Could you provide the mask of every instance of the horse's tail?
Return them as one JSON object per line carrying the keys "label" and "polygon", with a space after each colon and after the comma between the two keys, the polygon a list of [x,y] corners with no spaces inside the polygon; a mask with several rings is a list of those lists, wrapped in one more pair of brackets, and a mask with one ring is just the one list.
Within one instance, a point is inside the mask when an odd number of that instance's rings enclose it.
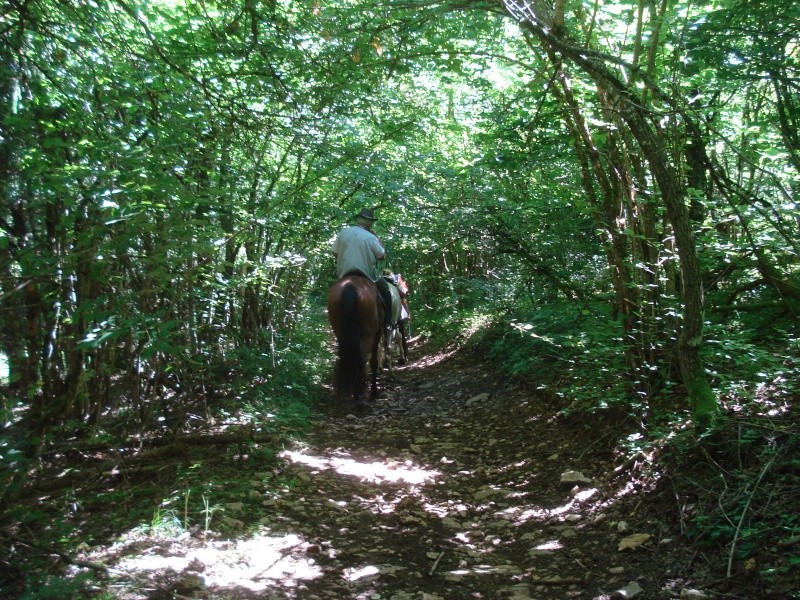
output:
{"label": "horse's tail", "polygon": [[336,374],[337,388],[342,397],[351,397],[360,394],[363,383],[363,375],[365,360],[365,355],[361,339],[361,329],[359,317],[359,294],[357,288],[350,283],[342,287],[340,325],[340,336],[338,342],[338,358]]}

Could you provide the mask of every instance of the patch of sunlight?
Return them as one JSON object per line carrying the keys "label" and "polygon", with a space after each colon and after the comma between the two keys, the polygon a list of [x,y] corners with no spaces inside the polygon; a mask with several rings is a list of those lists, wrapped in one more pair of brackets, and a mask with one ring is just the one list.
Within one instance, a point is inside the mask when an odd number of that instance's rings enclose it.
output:
{"label": "patch of sunlight", "polygon": [[467,532],[460,532],[455,534],[455,538],[456,540],[470,548],[474,548],[475,546],[469,536]]}
{"label": "patch of sunlight", "polygon": [[621,498],[630,494],[636,492],[637,485],[637,481],[630,480],[619,490],[618,490],[615,497],[617,498]]}
{"label": "patch of sunlight", "polygon": [[381,570],[377,567],[372,565],[359,568],[351,568],[345,569],[343,576],[347,581],[355,581],[367,577],[378,575]]}
{"label": "patch of sunlight", "polygon": [[598,492],[597,488],[592,488],[583,490],[574,495],[575,500],[581,502],[586,500],[592,497]]}
{"label": "patch of sunlight", "polygon": [[422,506],[427,513],[435,515],[440,518],[444,518],[448,516],[451,512],[450,508],[445,505],[425,502]]}
{"label": "patch of sunlight", "polygon": [[[523,491],[515,491],[507,494],[506,497],[508,499],[520,499],[529,496],[533,495],[533,492]],[[531,480],[524,480],[518,485],[524,486],[529,484]]]}
{"label": "patch of sunlight", "polygon": [[432,366],[442,362],[454,355],[459,349],[455,348],[447,352],[443,352],[439,354],[426,356],[420,359],[414,361],[413,366],[416,368],[424,368]]}
{"label": "patch of sunlight", "polygon": [[0,352],[0,382],[8,383],[7,382],[10,373],[7,355]]}
{"label": "patch of sunlight", "polygon": [[[786,399],[780,397],[785,395],[785,392],[779,392],[779,390],[788,389],[786,378],[779,376],[774,378],[771,382],[765,382],[759,383],[756,387],[754,398],[755,403],[760,405],[762,414],[765,414],[771,417],[775,417],[787,414],[791,408],[791,403],[785,401]],[[767,373],[759,373],[758,376],[768,377]],[[780,404],[778,400],[784,400]]]}
{"label": "patch of sunlight", "polygon": [[309,580],[321,577],[324,571],[313,560],[308,557],[305,550],[308,544],[295,534],[274,537],[263,535],[233,543],[229,541],[209,541],[202,547],[176,550],[177,556],[164,556],[164,552],[151,552],[124,559],[115,567],[115,571],[122,571],[136,576],[141,573],[171,569],[179,573],[189,570],[194,570],[197,565],[203,565],[201,576],[206,586],[223,588],[236,587],[246,588],[254,592],[260,592],[280,585],[287,588],[294,588],[300,580]]}
{"label": "patch of sunlight", "polygon": [[462,577],[472,575],[515,575],[519,574],[519,567],[514,565],[504,564],[492,565],[480,564],[470,568],[465,568],[449,571],[446,574],[457,577]]}
{"label": "patch of sunlight", "polygon": [[445,500],[441,502],[423,501],[420,503],[424,511],[440,518],[452,517],[459,518],[467,514],[469,507],[465,504],[452,500]]}
{"label": "patch of sunlight", "polygon": [[595,487],[577,493],[574,498],[564,505],[552,508],[534,507],[511,507],[495,513],[498,517],[513,520],[517,525],[522,524],[532,521],[542,521],[568,513],[575,509],[575,504],[587,499],[594,495],[598,491]]}
{"label": "patch of sunlight", "polygon": [[[371,490],[376,493],[373,497],[367,497],[356,495],[352,497],[365,508],[370,510],[374,513],[388,515],[396,512],[398,504],[407,499],[413,498],[413,496],[401,494],[388,499],[376,490]],[[346,508],[347,502],[330,500],[328,501],[334,503],[341,508]]]}
{"label": "patch of sunlight", "polygon": [[502,545],[504,540],[493,535],[486,535],[481,532],[474,530],[468,530],[455,533],[455,534],[449,541],[458,547],[458,551],[464,553],[468,556],[475,558],[475,557],[488,555],[495,553],[495,547]]}
{"label": "patch of sunlight", "polygon": [[315,456],[299,451],[285,451],[279,455],[296,463],[300,463],[319,470],[333,470],[340,474],[354,476],[371,483],[390,482],[404,482],[414,485],[418,485],[441,474],[437,471],[427,470],[415,465],[410,461],[385,463],[386,462],[361,462],[349,457],[327,457]]}
{"label": "patch of sunlight", "polygon": [[564,548],[563,544],[558,540],[553,540],[546,542],[535,547],[534,549],[540,551],[551,551],[560,550]]}

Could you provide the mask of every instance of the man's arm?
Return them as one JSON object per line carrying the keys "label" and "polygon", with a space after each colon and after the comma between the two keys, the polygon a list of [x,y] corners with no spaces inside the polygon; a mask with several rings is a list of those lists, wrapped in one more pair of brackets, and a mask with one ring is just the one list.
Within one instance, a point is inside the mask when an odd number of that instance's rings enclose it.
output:
{"label": "man's arm", "polygon": [[384,260],[386,257],[386,253],[385,249],[377,236],[374,237],[376,242],[373,246],[373,251],[377,261]]}

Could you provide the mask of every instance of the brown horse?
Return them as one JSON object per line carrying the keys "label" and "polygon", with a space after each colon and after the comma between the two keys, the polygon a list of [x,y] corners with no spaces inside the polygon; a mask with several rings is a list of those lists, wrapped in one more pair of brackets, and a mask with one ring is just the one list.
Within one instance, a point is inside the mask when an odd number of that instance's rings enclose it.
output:
{"label": "brown horse", "polygon": [[376,284],[364,276],[350,275],[337,280],[330,288],[327,301],[328,317],[338,343],[338,358],[336,367],[335,384],[337,398],[352,398],[356,410],[363,410],[366,406],[365,402],[364,377],[367,358],[369,355],[371,374],[371,399],[377,396],[378,349],[381,337],[381,327],[384,317],[384,310]]}

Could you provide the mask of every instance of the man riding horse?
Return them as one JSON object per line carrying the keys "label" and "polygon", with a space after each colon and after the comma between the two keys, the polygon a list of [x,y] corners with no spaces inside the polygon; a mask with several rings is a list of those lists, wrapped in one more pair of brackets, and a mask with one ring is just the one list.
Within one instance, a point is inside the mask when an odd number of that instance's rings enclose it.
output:
{"label": "man riding horse", "polygon": [[377,286],[384,305],[384,328],[392,327],[396,319],[392,310],[393,302],[392,286],[382,277],[378,276],[377,261],[385,259],[386,253],[378,237],[372,230],[372,225],[377,220],[372,209],[363,209],[356,217],[356,224],[342,229],[337,236],[333,244],[333,253],[336,259],[336,272],[339,279],[349,275],[360,275],[374,282]]}

